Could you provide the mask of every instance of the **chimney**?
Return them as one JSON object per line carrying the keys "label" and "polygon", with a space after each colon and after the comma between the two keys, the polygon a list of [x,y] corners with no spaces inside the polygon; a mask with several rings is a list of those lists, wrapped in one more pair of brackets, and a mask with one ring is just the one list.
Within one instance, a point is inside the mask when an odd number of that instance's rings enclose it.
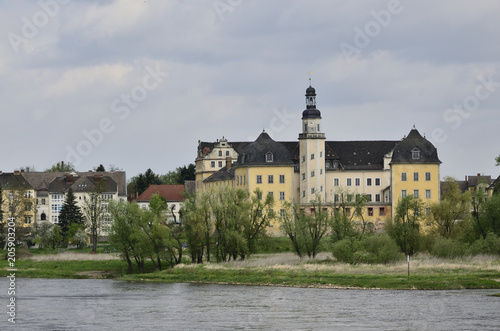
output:
{"label": "chimney", "polygon": [[65,175],[66,181],[67,184],[72,184],[74,182],[73,175],[69,174],[67,174]]}
{"label": "chimney", "polygon": [[226,171],[230,170],[232,165],[232,157],[228,156],[227,158],[226,156]]}
{"label": "chimney", "polygon": [[481,177],[481,174],[479,173],[478,172],[477,177]]}
{"label": "chimney", "polygon": [[14,173],[14,175],[19,175],[20,174],[19,170],[15,170]]}

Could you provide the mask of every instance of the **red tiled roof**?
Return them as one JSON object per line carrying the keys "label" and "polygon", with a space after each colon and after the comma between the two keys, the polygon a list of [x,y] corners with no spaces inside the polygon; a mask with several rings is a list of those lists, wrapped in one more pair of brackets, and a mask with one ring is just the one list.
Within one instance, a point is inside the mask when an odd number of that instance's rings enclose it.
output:
{"label": "red tiled roof", "polygon": [[183,201],[184,197],[183,193],[185,189],[184,185],[151,185],[135,200],[138,202],[149,202],[153,194],[158,194],[163,197],[169,202],[178,201]]}

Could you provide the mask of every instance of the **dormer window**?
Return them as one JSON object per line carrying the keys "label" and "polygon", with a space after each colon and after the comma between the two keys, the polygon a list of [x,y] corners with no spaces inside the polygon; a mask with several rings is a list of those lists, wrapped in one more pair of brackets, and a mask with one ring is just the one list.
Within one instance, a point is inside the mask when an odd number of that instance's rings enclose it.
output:
{"label": "dormer window", "polygon": [[420,158],[420,151],[416,148],[415,147],[412,151],[412,159],[415,160],[421,159]]}
{"label": "dormer window", "polygon": [[267,152],[266,155],[266,162],[273,162],[273,153],[271,152]]}

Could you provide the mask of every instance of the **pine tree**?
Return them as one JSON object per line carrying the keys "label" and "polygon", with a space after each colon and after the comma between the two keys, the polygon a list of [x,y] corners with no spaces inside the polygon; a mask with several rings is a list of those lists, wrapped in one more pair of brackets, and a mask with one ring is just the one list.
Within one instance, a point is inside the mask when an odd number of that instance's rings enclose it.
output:
{"label": "pine tree", "polygon": [[66,198],[59,215],[59,223],[58,223],[61,228],[64,241],[67,241],[69,238],[66,237],[69,228],[71,224],[77,224],[79,225],[84,224],[84,217],[79,207],[76,203],[76,198],[71,188],[69,188]]}

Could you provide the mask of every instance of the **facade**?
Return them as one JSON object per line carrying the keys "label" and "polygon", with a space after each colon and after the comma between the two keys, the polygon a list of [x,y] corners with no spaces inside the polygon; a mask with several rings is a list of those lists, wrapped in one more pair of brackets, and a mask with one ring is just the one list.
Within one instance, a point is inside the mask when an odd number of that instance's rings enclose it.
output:
{"label": "facade", "polygon": [[186,189],[186,185],[150,185],[136,200],[140,208],[144,209],[148,209],[151,198],[155,193],[165,198],[168,204],[167,221],[173,223],[181,223],[181,218],[179,212],[183,206],[183,202]]}
{"label": "facade", "polygon": [[253,142],[230,142],[224,138],[213,143],[199,141],[196,162],[196,190],[197,194],[223,186],[245,189],[252,193],[257,187],[266,194],[273,194],[277,203],[275,209],[279,214],[281,207],[280,200],[299,203],[307,208],[311,201],[319,198],[329,204],[336,205],[343,195],[352,200],[357,194],[366,195],[368,202],[363,214],[363,219],[372,223],[375,228],[383,227],[385,220],[392,215],[392,211],[403,196],[411,194],[422,199],[426,205],[440,200],[440,161],[435,147],[414,127],[407,136],[400,140],[358,141],[329,141],[322,130],[321,113],[316,107],[316,90],[310,86],[306,90],[306,109],[302,112],[301,125],[297,141],[287,141],[275,142],[265,131]]}
{"label": "facade", "polygon": [[[24,213],[21,215],[25,226],[31,226],[36,222],[49,221],[54,224],[58,222],[59,213],[62,207],[69,188],[73,190],[79,206],[82,207],[87,196],[99,185],[103,208],[107,211],[107,206],[110,201],[126,201],[127,196],[126,189],[126,177],[125,172],[17,172],[11,173],[0,173],[0,182],[4,196],[4,205],[2,209],[5,213],[7,205],[16,201],[15,197],[23,197]],[[100,231],[105,236],[111,222],[110,214],[105,213]],[[31,203],[31,210],[29,205],[28,199]]]}
{"label": "facade", "polygon": [[25,227],[29,227],[33,225],[35,221],[36,209],[37,208],[34,188],[30,184],[22,175],[20,172],[16,171],[15,173],[4,173],[0,172],[0,185],[2,189],[3,201],[1,208],[4,221],[8,218],[15,218],[17,224]]}

